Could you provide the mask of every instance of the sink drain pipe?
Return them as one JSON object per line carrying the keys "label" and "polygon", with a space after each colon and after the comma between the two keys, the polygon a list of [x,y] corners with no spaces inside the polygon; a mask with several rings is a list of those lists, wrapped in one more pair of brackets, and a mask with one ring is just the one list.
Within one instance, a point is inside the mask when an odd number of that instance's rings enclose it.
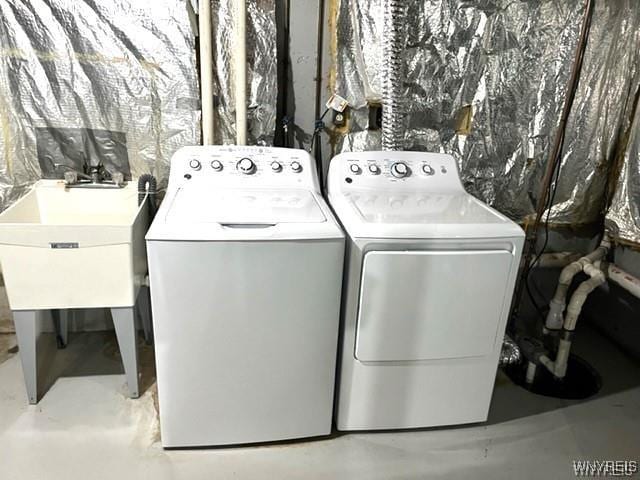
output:
{"label": "sink drain pipe", "polygon": [[152,174],[142,174],[138,180],[138,205],[140,205],[144,202],[145,196],[149,198],[148,204],[150,219],[151,220],[155,217],[156,209],[157,180]]}

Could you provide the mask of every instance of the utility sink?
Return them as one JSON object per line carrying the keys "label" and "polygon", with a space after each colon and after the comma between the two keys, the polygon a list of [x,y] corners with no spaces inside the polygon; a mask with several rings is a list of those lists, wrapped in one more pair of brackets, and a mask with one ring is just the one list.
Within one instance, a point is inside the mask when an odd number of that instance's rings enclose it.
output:
{"label": "utility sink", "polygon": [[137,186],[133,181],[121,188],[67,188],[60,180],[40,180],[29,193],[0,215],[0,260],[11,310],[26,310],[129,307],[134,306],[137,292],[147,271],[144,237],[148,224],[146,200],[139,207]]}

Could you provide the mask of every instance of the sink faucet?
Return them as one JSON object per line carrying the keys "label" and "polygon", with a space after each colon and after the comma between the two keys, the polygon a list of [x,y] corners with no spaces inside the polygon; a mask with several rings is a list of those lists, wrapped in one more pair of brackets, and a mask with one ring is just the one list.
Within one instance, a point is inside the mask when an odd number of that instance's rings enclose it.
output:
{"label": "sink faucet", "polygon": [[95,184],[104,182],[106,176],[105,174],[106,172],[101,162],[96,165],[92,165],[88,168],[91,181]]}
{"label": "sink faucet", "polygon": [[91,186],[96,187],[105,186],[103,187],[114,186],[119,188],[125,186],[124,175],[118,172],[111,174],[106,170],[101,161],[96,165],[88,165],[85,159],[84,166],[85,172],[80,172],[68,165],[54,162],[51,158],[47,158],[56,170],[63,168],[68,169],[64,174],[64,180],[66,188],[75,187],[87,187]]}

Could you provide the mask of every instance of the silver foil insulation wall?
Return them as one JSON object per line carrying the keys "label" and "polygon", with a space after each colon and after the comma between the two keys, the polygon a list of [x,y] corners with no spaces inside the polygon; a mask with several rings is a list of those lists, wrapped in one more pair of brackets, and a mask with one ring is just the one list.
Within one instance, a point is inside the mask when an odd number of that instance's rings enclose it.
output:
{"label": "silver foil insulation wall", "polygon": [[610,208],[607,213],[606,224],[614,236],[623,241],[640,245],[640,103],[638,103],[630,130],[629,140],[624,151],[619,174]]}
{"label": "silver foil insulation wall", "polygon": [[[195,44],[196,27],[189,0],[155,0],[151,2],[128,0],[97,2],[90,0],[0,0],[0,211],[21,196],[42,176],[43,154],[64,158],[64,152],[73,151],[71,157],[94,153],[82,151],[88,137],[107,158],[124,155],[133,177],[150,171],[159,179],[161,187],[166,183],[171,155],[182,145],[200,144],[200,106]],[[275,13],[274,0],[251,0],[247,4],[249,131],[249,143],[270,144],[273,138],[277,95]],[[232,84],[233,44],[232,0],[212,0],[215,41],[216,139],[217,143],[233,143],[235,134],[234,88]]]}
{"label": "silver foil insulation wall", "polygon": [[[199,92],[196,77],[194,36],[185,1],[157,0],[153,2],[70,0],[1,0],[0,5],[0,210],[20,196],[42,175],[40,162],[43,148],[51,155],[64,157],[85,155],[85,138],[97,139],[98,147],[108,157],[123,151],[134,177],[149,172],[166,180],[171,154],[182,145],[198,143],[200,128]],[[46,137],[38,137],[38,132],[47,132]]]}
{"label": "silver foil insulation wall", "polygon": [[[524,220],[533,213],[541,180],[562,107],[585,4],[584,0],[513,1],[509,0],[406,0],[405,39],[401,49],[404,74],[401,90],[407,106],[406,127],[401,143],[403,149],[448,152],[458,160],[466,189],[516,220]],[[578,225],[592,223],[602,215],[606,202],[609,176],[624,145],[620,141],[630,126],[634,94],[638,89],[640,10],[634,0],[597,0],[581,77],[567,129],[560,180],[550,218],[554,224]],[[384,0],[335,0],[334,91],[348,100],[352,109],[348,132],[336,139],[336,152],[381,148],[381,131],[369,128],[369,106],[381,103],[384,89]],[[637,211],[633,221],[622,222],[609,215],[621,239],[639,238]],[[634,210],[626,193],[612,205],[612,211]]]}

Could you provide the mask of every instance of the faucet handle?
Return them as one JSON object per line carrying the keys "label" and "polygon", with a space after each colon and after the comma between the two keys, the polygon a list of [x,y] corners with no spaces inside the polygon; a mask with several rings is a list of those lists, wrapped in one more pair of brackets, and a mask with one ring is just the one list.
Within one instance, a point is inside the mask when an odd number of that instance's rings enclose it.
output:
{"label": "faucet handle", "polygon": [[64,181],[65,185],[72,185],[78,183],[78,176],[77,172],[69,170],[64,172]]}
{"label": "faucet handle", "polygon": [[124,185],[124,175],[120,172],[115,172],[111,174],[111,178],[114,184],[120,187]]}

